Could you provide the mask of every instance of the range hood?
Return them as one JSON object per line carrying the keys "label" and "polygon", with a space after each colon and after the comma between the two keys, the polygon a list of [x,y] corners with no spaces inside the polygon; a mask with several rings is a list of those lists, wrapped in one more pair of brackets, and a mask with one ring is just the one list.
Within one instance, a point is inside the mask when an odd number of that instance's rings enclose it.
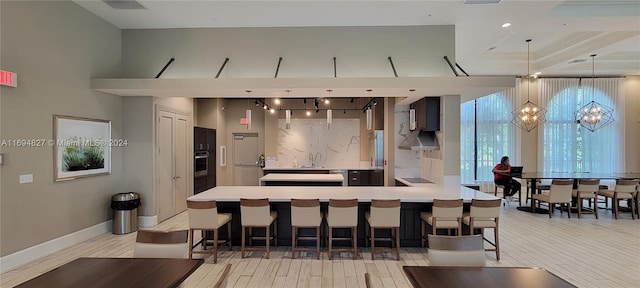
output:
{"label": "range hood", "polygon": [[401,142],[398,147],[399,149],[408,150],[439,150],[439,146],[435,131],[414,130],[408,135],[406,139]]}

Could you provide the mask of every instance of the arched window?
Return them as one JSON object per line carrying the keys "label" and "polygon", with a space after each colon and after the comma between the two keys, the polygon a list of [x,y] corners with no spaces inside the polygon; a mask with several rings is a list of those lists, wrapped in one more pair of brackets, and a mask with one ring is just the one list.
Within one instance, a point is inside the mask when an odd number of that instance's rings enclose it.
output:
{"label": "arched window", "polygon": [[512,111],[518,98],[519,80],[516,87],[505,91],[496,93],[461,104],[461,131],[460,135],[461,149],[461,183],[472,183],[476,181],[493,181],[492,168],[499,162],[502,156],[508,155],[512,158],[520,158],[516,155],[515,134],[516,127],[512,124]]}
{"label": "arched window", "polygon": [[[541,79],[540,85],[543,99],[547,98],[547,122],[543,125],[540,152],[543,172],[585,172],[604,173],[619,172],[624,165],[622,154],[624,141],[621,131],[622,125],[619,103],[615,100],[624,101],[618,94],[622,92],[622,79],[597,79],[593,89],[591,83],[591,79],[585,79],[577,83],[567,82],[562,79]],[[614,116],[615,121],[611,124],[593,132],[581,126],[576,120],[575,112],[592,100],[614,109]],[[559,83],[565,83],[559,86],[562,89],[547,89],[547,86],[553,86]],[[545,96],[544,93],[550,91],[556,92]]]}

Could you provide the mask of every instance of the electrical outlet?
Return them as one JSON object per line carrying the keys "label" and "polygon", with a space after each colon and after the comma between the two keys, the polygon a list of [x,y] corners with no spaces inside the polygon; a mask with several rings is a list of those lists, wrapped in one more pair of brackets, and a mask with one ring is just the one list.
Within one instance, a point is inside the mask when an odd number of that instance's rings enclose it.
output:
{"label": "electrical outlet", "polygon": [[19,176],[19,182],[20,184],[31,183],[33,182],[33,174],[24,174]]}

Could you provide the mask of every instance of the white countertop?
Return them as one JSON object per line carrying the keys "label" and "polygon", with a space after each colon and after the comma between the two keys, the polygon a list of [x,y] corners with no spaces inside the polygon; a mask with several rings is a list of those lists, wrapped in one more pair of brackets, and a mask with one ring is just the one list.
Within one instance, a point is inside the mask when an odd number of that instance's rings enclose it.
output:
{"label": "white countertop", "polygon": [[403,202],[431,202],[435,199],[451,199],[462,198],[465,202],[469,202],[473,199],[498,199],[492,195],[457,185],[452,187],[448,187],[437,184],[425,184],[418,187],[391,187],[369,186],[358,186],[354,187],[338,186],[333,187],[325,186],[219,186],[190,197],[187,199],[198,201],[214,200],[222,202],[239,202],[240,198],[268,198],[273,202],[288,202],[293,198],[319,199],[325,202],[331,199],[357,199],[361,202],[369,202],[373,199],[399,199]]}
{"label": "white countertop", "polygon": [[281,181],[304,182],[344,182],[344,177],[340,174],[306,174],[298,173],[294,174],[282,173],[271,173],[260,178],[259,181]]}

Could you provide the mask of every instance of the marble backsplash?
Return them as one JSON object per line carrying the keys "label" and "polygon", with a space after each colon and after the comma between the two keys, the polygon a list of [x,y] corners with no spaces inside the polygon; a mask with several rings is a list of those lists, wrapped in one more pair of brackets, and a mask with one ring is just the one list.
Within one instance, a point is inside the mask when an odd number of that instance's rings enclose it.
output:
{"label": "marble backsplash", "polygon": [[360,119],[333,119],[331,128],[327,129],[326,119],[291,119],[291,129],[285,130],[285,119],[279,119],[277,161],[272,163],[273,167],[312,167],[312,158],[315,167],[325,167],[329,168],[338,167],[359,167],[360,163]]}

